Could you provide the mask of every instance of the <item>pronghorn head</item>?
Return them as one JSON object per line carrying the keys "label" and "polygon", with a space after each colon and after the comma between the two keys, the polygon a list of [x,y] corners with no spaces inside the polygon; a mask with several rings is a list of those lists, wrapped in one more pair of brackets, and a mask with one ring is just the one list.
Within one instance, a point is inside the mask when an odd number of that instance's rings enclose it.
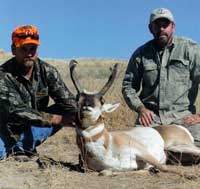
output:
{"label": "pronghorn head", "polygon": [[77,92],[76,98],[78,110],[77,120],[80,124],[79,126],[83,129],[85,129],[92,125],[94,125],[101,116],[102,112],[111,112],[115,110],[119,105],[119,103],[115,104],[105,104],[105,101],[103,97],[110,87],[116,77],[118,64],[115,64],[113,68],[110,76],[108,80],[101,90],[98,92],[89,92],[83,89],[78,81],[75,70],[76,65],[78,64],[75,60],[71,60],[70,63],[70,75]]}

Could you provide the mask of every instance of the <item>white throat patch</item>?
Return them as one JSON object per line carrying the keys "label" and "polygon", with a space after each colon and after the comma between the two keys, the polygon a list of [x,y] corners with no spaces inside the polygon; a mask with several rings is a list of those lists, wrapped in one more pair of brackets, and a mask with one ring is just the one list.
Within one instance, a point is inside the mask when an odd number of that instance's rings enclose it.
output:
{"label": "white throat patch", "polygon": [[82,135],[87,138],[90,138],[98,134],[104,130],[104,123],[99,124],[97,127],[96,127],[93,129],[88,131],[86,130],[82,131]]}
{"label": "white throat patch", "polygon": [[97,108],[93,108],[89,107],[88,109],[90,110],[90,114],[92,121],[97,121],[99,118],[101,114],[101,110],[100,109],[96,107]]}

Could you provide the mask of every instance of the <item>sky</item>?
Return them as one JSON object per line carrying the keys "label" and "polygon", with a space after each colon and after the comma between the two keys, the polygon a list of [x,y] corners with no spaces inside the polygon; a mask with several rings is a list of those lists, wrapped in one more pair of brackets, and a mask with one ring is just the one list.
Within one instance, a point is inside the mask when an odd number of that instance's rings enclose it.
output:
{"label": "sky", "polygon": [[200,1],[196,0],[35,0],[31,1],[23,0],[0,0],[0,49],[10,53],[11,37],[12,30],[20,25],[29,24],[37,26],[39,31],[41,44],[39,48],[39,56],[42,58],[69,59],[74,58],[110,58],[128,60],[133,52],[140,46],[152,38],[148,28],[149,16],[151,11],[156,8],[161,7],[167,8],[171,10],[174,16],[176,24],[176,29],[175,34],[187,37],[200,43]]}

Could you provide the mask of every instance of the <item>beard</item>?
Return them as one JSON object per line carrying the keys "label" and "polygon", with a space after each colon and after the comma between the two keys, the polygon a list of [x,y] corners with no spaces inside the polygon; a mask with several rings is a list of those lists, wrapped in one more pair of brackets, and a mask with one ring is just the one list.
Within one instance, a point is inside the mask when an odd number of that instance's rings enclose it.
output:
{"label": "beard", "polygon": [[162,49],[163,48],[165,47],[171,42],[172,36],[168,36],[167,34],[163,34],[159,33],[155,36],[155,40],[158,47]]}
{"label": "beard", "polygon": [[35,62],[35,60],[29,58],[25,58],[23,62],[23,66],[29,68],[33,66]]}
{"label": "beard", "polygon": [[25,75],[28,71],[29,73],[29,70],[33,68],[35,63],[35,60],[33,59],[28,58],[24,58],[22,62],[18,63],[19,69],[21,74]]}

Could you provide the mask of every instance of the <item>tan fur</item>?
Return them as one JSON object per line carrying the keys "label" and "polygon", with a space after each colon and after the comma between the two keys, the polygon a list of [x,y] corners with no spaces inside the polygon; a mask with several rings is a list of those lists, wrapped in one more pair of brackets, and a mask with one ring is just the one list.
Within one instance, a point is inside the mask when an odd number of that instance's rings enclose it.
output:
{"label": "tan fur", "polygon": [[146,162],[147,162],[159,168],[160,170],[165,171],[166,171],[166,167],[165,166],[160,164],[152,155],[148,153],[143,144],[136,140],[135,140],[125,133],[119,131],[117,132],[112,132],[113,139],[113,143],[119,148],[123,148],[123,146],[127,146],[132,147],[139,150],[141,152],[143,152],[140,157],[140,158]]}
{"label": "tan fur", "polygon": [[144,145],[136,140],[135,140],[126,134],[122,132],[118,131],[120,132],[113,132],[112,135],[113,137],[113,141],[119,148],[128,145],[132,146],[132,147],[137,149],[142,152],[144,153],[142,154],[140,154],[140,158],[144,161],[152,165],[153,165],[163,172],[169,172],[177,174],[181,176],[189,177],[185,174],[178,170],[173,170],[169,168],[165,165],[160,164],[160,162],[155,159],[151,154],[147,152]]}
{"label": "tan fur", "polygon": [[164,140],[165,142],[165,148],[169,147],[170,146],[181,145],[185,144],[189,145],[193,145],[193,142],[189,136],[188,133],[181,129],[175,125],[164,125],[160,126],[154,127],[160,134]]}
{"label": "tan fur", "polygon": [[84,136],[85,144],[88,143],[97,141],[98,139],[102,137],[106,138],[106,133],[108,133],[104,130],[99,133],[89,138],[85,137]]}
{"label": "tan fur", "polygon": [[105,141],[104,142],[104,147],[107,151],[108,150],[109,142],[109,134],[110,133],[106,132],[104,134]]}
{"label": "tan fur", "polygon": [[174,125],[164,125],[160,126],[154,127],[160,134],[162,137],[165,143],[165,151],[167,155],[167,159],[170,163],[175,164],[189,165],[198,164],[200,161],[199,162],[200,154],[200,148],[196,147],[194,143],[192,135],[185,129],[180,126]]}

